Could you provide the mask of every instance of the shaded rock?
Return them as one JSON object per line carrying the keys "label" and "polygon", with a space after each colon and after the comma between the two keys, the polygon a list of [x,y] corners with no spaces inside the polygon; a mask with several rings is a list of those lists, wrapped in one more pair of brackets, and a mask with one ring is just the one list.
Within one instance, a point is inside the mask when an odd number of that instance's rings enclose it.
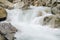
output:
{"label": "shaded rock", "polygon": [[8,7],[1,2],[0,3],[0,7],[6,8]]}
{"label": "shaded rock", "polygon": [[54,14],[56,17],[56,19],[60,18],[60,1],[58,0],[55,2],[54,3],[52,7],[51,6],[51,10],[52,14]]}
{"label": "shaded rock", "polygon": [[0,40],[8,40],[8,39],[4,37],[4,36],[0,34]]}
{"label": "shaded rock", "polygon": [[[48,25],[52,25],[50,23],[50,21],[53,22],[52,18],[53,19],[53,15],[50,16],[46,16],[43,21],[45,22],[43,23],[45,25],[48,24]],[[51,20],[52,20],[52,21]]]}
{"label": "shaded rock", "polygon": [[60,28],[60,18],[59,17],[55,15],[50,15],[52,16],[46,16],[43,21],[45,22],[42,24],[47,25],[52,25],[49,27],[54,28]]}
{"label": "shaded rock", "polygon": [[0,29],[1,33],[3,33],[5,37],[9,40],[13,40],[14,38],[15,31],[16,33],[17,31],[18,30],[9,23],[0,23]]}
{"label": "shaded rock", "polygon": [[22,8],[23,9],[28,9],[29,8],[29,4],[27,3],[26,2]]}
{"label": "shaded rock", "polygon": [[52,5],[52,0],[49,0],[46,2],[46,6],[51,7]]}
{"label": "shaded rock", "polygon": [[14,1],[12,0],[7,0],[12,3]]}
{"label": "shaded rock", "polygon": [[34,6],[42,6],[42,2],[41,2],[37,0],[35,1],[34,2]]}

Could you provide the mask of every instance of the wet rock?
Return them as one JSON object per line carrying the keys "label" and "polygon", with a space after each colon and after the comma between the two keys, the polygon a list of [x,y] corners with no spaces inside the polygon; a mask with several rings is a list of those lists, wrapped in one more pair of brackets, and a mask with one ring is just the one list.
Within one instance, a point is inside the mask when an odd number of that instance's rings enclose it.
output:
{"label": "wet rock", "polygon": [[20,1],[16,0],[15,2],[15,0],[13,1],[14,5],[14,8],[22,8],[24,6],[24,2],[22,1]]}
{"label": "wet rock", "polygon": [[46,2],[46,6],[51,7],[52,3],[52,0],[49,0]]}
{"label": "wet rock", "polygon": [[46,24],[50,25],[50,21],[53,19],[53,15],[49,16],[46,16],[43,21],[45,22],[42,24],[46,25],[48,25]]}
{"label": "wet rock", "polygon": [[51,10],[53,15],[54,13],[56,16],[60,16],[60,4],[58,4],[54,7],[53,6]]}
{"label": "wet rock", "polygon": [[22,7],[22,9],[28,9],[29,8],[29,4],[27,3],[23,5],[25,6]]}
{"label": "wet rock", "polygon": [[12,3],[14,1],[12,0],[7,0]]}
{"label": "wet rock", "polygon": [[46,16],[43,21],[44,21],[43,25],[50,25],[51,28],[60,28],[60,18],[59,17],[55,15],[50,15],[52,16]]}
{"label": "wet rock", "polygon": [[0,21],[2,21],[6,20],[7,14],[6,10],[4,8],[0,7]]}
{"label": "wet rock", "polygon": [[43,14],[40,10],[39,12],[38,10],[37,17],[42,16],[43,16]]}
{"label": "wet rock", "polygon": [[0,23],[0,30],[2,34],[3,32],[4,37],[5,37],[9,40],[13,40],[14,39],[14,35],[17,31],[17,29],[9,23]]}
{"label": "wet rock", "polygon": [[56,26],[60,24],[58,21],[60,18],[60,1],[57,0],[54,4],[51,9],[52,14],[56,16],[55,22],[55,26],[57,27],[59,26]]}

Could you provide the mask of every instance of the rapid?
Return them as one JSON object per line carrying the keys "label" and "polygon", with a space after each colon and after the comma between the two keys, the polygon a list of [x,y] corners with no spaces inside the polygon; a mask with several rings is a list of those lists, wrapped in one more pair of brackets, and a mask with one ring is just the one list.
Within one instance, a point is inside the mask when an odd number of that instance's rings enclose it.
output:
{"label": "rapid", "polygon": [[[44,18],[48,16],[52,16],[51,12],[51,8],[50,7],[46,7],[40,6],[41,7],[30,6],[29,9],[23,10],[24,9],[15,8],[11,10],[6,9],[7,13],[8,13],[7,20],[9,22],[18,29],[18,30],[15,35],[16,39],[14,40],[60,40],[60,29],[55,28],[51,28],[51,27],[54,23],[53,21],[50,22],[45,25],[44,24]],[[52,25],[51,24],[52,22]]]}

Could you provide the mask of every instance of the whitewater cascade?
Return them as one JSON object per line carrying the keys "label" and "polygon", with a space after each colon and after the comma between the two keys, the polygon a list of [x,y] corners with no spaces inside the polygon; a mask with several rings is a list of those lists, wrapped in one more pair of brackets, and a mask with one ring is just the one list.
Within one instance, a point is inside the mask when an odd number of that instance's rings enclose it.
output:
{"label": "whitewater cascade", "polygon": [[[38,7],[30,6],[30,8],[26,10],[16,8],[11,10],[6,9],[8,13],[8,17],[7,18],[8,22],[9,22],[18,29],[18,33],[17,31],[15,35],[16,39],[14,40],[60,40],[60,30],[59,29],[49,28],[50,25],[43,25],[44,21],[43,21],[46,16],[52,16],[51,12],[49,7],[44,7],[42,6]],[[46,11],[47,11],[47,12],[46,13]],[[40,15],[40,16],[39,17],[39,15]],[[52,20],[52,22],[53,22],[53,21]]]}

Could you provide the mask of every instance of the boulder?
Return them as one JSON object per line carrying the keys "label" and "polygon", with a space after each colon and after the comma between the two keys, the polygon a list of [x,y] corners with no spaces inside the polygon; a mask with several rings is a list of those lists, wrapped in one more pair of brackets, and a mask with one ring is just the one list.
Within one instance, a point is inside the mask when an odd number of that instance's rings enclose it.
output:
{"label": "boulder", "polygon": [[13,0],[7,0],[12,3],[13,3]]}
{"label": "boulder", "polygon": [[43,21],[44,22],[43,25],[50,25],[51,28],[60,28],[60,18],[55,15],[50,15],[52,16],[46,16]]}
{"label": "boulder", "polygon": [[[54,6],[51,8],[52,14],[56,14],[54,15],[58,16],[60,15],[60,4],[56,4],[58,5]],[[59,15],[57,15],[57,14],[58,14]]]}
{"label": "boulder", "polygon": [[17,31],[17,29],[9,23],[0,23],[0,31],[4,36],[6,38],[9,40],[13,40],[14,39],[14,35]]}
{"label": "boulder", "polygon": [[57,2],[57,5],[53,6],[52,7],[52,11],[51,9],[52,15],[53,13],[56,17],[55,22],[55,28],[60,28],[60,2]]}
{"label": "boulder", "polygon": [[6,10],[4,8],[0,7],[0,21],[2,21],[6,20],[7,14]]}
{"label": "boulder", "polygon": [[[53,15],[48,16],[44,17],[44,21],[43,19],[44,23],[42,24],[47,25],[51,25],[51,23],[53,23],[54,19],[53,21]],[[52,25],[53,25],[53,24],[52,24]]]}

